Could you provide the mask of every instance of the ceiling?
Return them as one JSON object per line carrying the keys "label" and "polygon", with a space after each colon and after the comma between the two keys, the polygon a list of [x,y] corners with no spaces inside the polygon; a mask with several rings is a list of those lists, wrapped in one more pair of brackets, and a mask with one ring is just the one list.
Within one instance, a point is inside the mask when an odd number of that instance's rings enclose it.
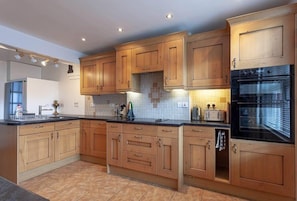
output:
{"label": "ceiling", "polygon": [[[226,24],[226,18],[296,2],[297,0],[214,0],[210,1],[200,0],[20,0],[0,0],[0,25],[16,30],[47,41],[85,54],[92,54],[101,51],[110,50],[115,45],[131,41],[178,31],[187,31],[190,33],[195,33],[224,28]],[[173,17],[171,20],[165,19],[166,13],[172,13]],[[120,33],[116,29],[121,26],[124,31]],[[83,37],[87,38],[85,42],[80,39]]]}

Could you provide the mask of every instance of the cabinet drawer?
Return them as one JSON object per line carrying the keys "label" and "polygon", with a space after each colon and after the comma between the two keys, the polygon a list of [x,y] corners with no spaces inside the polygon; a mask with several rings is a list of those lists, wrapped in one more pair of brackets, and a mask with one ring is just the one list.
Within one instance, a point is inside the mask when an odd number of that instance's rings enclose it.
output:
{"label": "cabinet drawer", "polygon": [[158,136],[162,137],[177,138],[178,136],[178,131],[179,127],[174,127],[162,126],[158,126]]}
{"label": "cabinet drawer", "polygon": [[186,136],[195,136],[199,137],[208,138],[212,139],[215,138],[215,129],[213,127],[195,126],[184,126],[184,131],[183,135]]}
{"label": "cabinet drawer", "polygon": [[24,125],[19,127],[19,134],[21,135],[25,135],[37,133],[49,132],[54,131],[54,123],[39,123],[41,124],[36,124]]}
{"label": "cabinet drawer", "polygon": [[123,167],[139,171],[143,172],[156,174],[156,156],[151,154],[143,153],[132,152],[128,151],[124,151],[122,156],[123,156],[122,161]]}
{"label": "cabinet drawer", "polygon": [[156,153],[156,138],[155,138],[151,136],[140,135],[132,134],[124,134],[123,137],[123,150],[139,152],[144,153]]}
{"label": "cabinet drawer", "polygon": [[127,133],[143,135],[156,136],[157,136],[157,126],[146,125],[136,124],[124,124],[123,127],[123,132]]}
{"label": "cabinet drawer", "polygon": [[110,132],[122,132],[122,124],[118,123],[108,123],[107,126],[107,130],[108,134]]}
{"label": "cabinet drawer", "polygon": [[80,123],[81,127],[87,128],[85,127],[90,127],[90,121],[88,120],[81,120]]}
{"label": "cabinet drawer", "polygon": [[65,129],[76,128],[80,127],[79,120],[75,120],[71,121],[66,121],[56,122],[55,125],[55,130],[61,130]]}
{"label": "cabinet drawer", "polygon": [[93,128],[106,128],[106,122],[104,121],[95,120],[91,120],[90,123],[90,127]]}

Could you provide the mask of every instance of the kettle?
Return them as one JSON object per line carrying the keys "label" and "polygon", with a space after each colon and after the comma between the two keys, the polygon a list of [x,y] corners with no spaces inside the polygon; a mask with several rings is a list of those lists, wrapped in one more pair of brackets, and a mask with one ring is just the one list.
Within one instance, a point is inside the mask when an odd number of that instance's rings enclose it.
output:
{"label": "kettle", "polygon": [[197,121],[199,121],[201,117],[201,111],[200,107],[196,106],[195,105],[192,109],[191,119]]}
{"label": "kettle", "polygon": [[133,106],[131,101],[130,100],[128,104],[127,119],[130,120],[134,120],[135,114],[134,116],[133,110]]}

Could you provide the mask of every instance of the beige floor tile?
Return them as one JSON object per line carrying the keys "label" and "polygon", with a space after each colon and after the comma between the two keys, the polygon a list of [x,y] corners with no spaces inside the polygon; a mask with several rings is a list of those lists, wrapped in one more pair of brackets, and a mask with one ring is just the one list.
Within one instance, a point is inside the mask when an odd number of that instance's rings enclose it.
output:
{"label": "beige floor tile", "polygon": [[106,167],[81,161],[77,161],[68,165],[23,182],[20,185],[24,188],[29,190],[53,201],[248,201],[243,199],[238,198],[185,185],[180,192],[175,191],[170,189],[147,183],[137,181],[129,178],[112,175],[106,173]]}

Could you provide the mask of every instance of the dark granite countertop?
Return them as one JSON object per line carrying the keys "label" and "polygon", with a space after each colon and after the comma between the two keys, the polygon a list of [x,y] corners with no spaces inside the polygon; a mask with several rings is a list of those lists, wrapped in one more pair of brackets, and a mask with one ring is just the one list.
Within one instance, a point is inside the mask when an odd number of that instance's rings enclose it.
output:
{"label": "dark granite countertop", "polygon": [[79,119],[96,120],[101,120],[109,122],[123,123],[142,124],[152,125],[173,126],[192,125],[201,126],[205,126],[222,127],[229,128],[230,126],[231,125],[223,122],[212,122],[202,121],[180,120],[163,119],[145,118],[136,118],[133,120],[129,120],[125,118],[114,116],[103,116],[81,115],[60,115],[55,117],[53,116],[43,119],[38,119],[22,121],[21,119],[20,121],[14,120],[0,120],[0,124],[13,125],[22,125],[39,123],[54,122],[60,121],[75,120]]}
{"label": "dark granite countertop", "polygon": [[3,201],[49,201],[49,200],[40,196],[36,194],[26,190],[11,182],[2,177],[0,177],[0,200]]}

